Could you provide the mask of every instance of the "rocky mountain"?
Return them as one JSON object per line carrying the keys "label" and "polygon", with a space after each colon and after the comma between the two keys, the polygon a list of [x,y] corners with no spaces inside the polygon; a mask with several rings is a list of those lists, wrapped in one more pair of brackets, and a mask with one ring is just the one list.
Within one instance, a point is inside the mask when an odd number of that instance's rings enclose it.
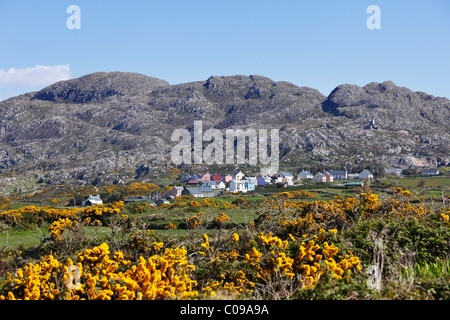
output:
{"label": "rocky mountain", "polygon": [[0,102],[0,173],[13,171],[30,180],[52,184],[72,183],[77,184],[105,184],[163,177],[174,166],[169,156],[174,144],[170,139],[175,128],[186,128],[192,131],[194,121],[202,120],[204,129],[212,127],[223,130],[227,128],[275,128],[280,130],[280,166],[293,171],[303,168],[347,168],[394,166],[432,167],[449,165],[450,100],[400,87],[389,81],[369,84],[363,87],[347,84],[340,85],[327,96],[312,88],[300,87],[288,82],[276,82],[266,77],[256,75],[214,76],[204,81],[171,85],[166,81],[134,73],[92,73],[76,79],[56,83],[36,92],[29,93]]}

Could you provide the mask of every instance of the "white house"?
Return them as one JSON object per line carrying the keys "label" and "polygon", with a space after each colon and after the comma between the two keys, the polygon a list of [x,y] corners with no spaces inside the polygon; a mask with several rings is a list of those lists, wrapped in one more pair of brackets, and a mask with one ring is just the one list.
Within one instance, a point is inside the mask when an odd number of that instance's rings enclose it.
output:
{"label": "white house", "polygon": [[87,199],[84,201],[82,201],[82,205],[85,206],[85,205],[89,206],[92,205],[96,205],[103,204],[103,202],[99,195],[94,196],[90,195],[89,195],[88,199]]}
{"label": "white house", "polygon": [[359,174],[359,179],[372,179],[374,178],[373,175],[369,170],[365,169]]}
{"label": "white house", "polygon": [[215,190],[219,189],[220,190],[225,190],[226,187],[224,182],[220,181],[207,181],[203,183],[200,188],[205,189],[205,188],[207,189],[209,188]]}
{"label": "white house", "polygon": [[422,171],[422,175],[425,176],[432,176],[437,175],[439,174],[439,170],[437,169],[426,169]]}
{"label": "white house", "polygon": [[244,178],[245,174],[241,171],[240,171],[238,172],[237,172],[232,175],[232,179],[235,180],[242,180]]}
{"label": "white house", "polygon": [[[277,182],[286,183],[288,185],[293,185],[293,175],[287,172],[281,172],[277,174]],[[278,178],[281,178],[281,181],[279,181],[280,179]]]}
{"label": "white house", "polygon": [[326,182],[326,178],[325,175],[320,172],[319,172],[314,175],[313,180],[316,182]]}
{"label": "white house", "polygon": [[348,179],[352,179],[354,180],[359,179],[359,174],[357,173],[348,173],[347,175]]}
{"label": "white house", "polygon": [[314,176],[308,171],[304,170],[302,171],[297,175],[297,179],[313,179]]}
{"label": "white house", "polygon": [[391,169],[385,169],[385,174],[390,175],[401,176],[403,171],[401,168],[393,168]]}
{"label": "white house", "polygon": [[232,180],[230,183],[230,192],[242,192],[246,193],[248,191],[246,185],[247,181],[239,180]]}
{"label": "white house", "polygon": [[345,170],[330,170],[326,172],[333,176],[333,180],[344,180],[348,179],[347,171]]}

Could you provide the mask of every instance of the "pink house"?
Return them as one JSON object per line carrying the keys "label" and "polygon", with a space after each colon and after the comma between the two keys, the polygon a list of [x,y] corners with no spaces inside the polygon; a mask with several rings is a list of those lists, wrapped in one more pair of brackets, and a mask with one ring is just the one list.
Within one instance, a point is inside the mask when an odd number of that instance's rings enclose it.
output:
{"label": "pink house", "polygon": [[332,175],[326,171],[322,174],[325,176],[326,180],[326,182],[333,182],[334,179]]}
{"label": "pink house", "polygon": [[222,181],[224,182],[228,182],[232,181],[232,176],[229,174],[225,174],[227,175],[222,175]]}
{"label": "pink house", "polygon": [[202,182],[211,181],[211,175],[208,173],[207,173],[203,175],[201,179]]}

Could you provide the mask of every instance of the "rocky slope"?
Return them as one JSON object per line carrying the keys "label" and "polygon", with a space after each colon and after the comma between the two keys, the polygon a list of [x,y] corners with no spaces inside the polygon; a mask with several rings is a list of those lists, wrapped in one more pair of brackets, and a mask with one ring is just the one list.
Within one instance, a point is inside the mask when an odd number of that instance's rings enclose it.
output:
{"label": "rocky slope", "polygon": [[[280,142],[281,168],[291,169],[310,168],[352,168],[368,166],[414,166],[432,167],[449,165],[450,100],[396,86],[393,82],[371,83],[363,87],[346,84],[340,85],[326,97],[315,89],[297,86],[287,82],[275,82],[263,76],[215,76],[203,81],[171,85],[163,80],[132,73],[93,73],[76,79],[56,83],[37,92],[26,94],[0,102],[0,172],[14,171],[30,179],[51,184],[69,183],[84,184],[102,184],[164,176],[172,166],[170,152],[176,143],[169,141],[175,128],[192,128],[195,120],[202,120],[204,129],[213,126],[223,131],[227,128],[276,128],[280,130]],[[373,118],[378,129],[364,129]]]}

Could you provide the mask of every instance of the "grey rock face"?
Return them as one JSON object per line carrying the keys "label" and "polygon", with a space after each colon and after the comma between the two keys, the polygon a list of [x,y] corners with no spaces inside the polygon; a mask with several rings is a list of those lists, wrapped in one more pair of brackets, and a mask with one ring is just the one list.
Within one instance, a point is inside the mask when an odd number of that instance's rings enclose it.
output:
{"label": "grey rock face", "polygon": [[[114,72],[91,74],[75,79],[56,83],[37,92],[26,94],[0,102],[0,171],[17,171],[25,175],[39,176],[39,180],[55,183],[102,184],[164,176],[171,166],[170,153],[175,143],[171,141],[171,133],[178,128],[192,129],[195,120],[202,120],[204,130],[213,127],[223,130],[227,128],[280,129],[280,164],[288,168],[355,166],[370,163],[407,166],[433,166],[449,164],[450,100],[396,86],[393,82],[371,83],[363,87],[347,84],[340,85],[326,97],[315,89],[297,86],[288,82],[276,82],[260,75],[213,76],[204,81],[171,85],[165,81],[138,74]],[[376,127],[367,128],[372,119]]]}

